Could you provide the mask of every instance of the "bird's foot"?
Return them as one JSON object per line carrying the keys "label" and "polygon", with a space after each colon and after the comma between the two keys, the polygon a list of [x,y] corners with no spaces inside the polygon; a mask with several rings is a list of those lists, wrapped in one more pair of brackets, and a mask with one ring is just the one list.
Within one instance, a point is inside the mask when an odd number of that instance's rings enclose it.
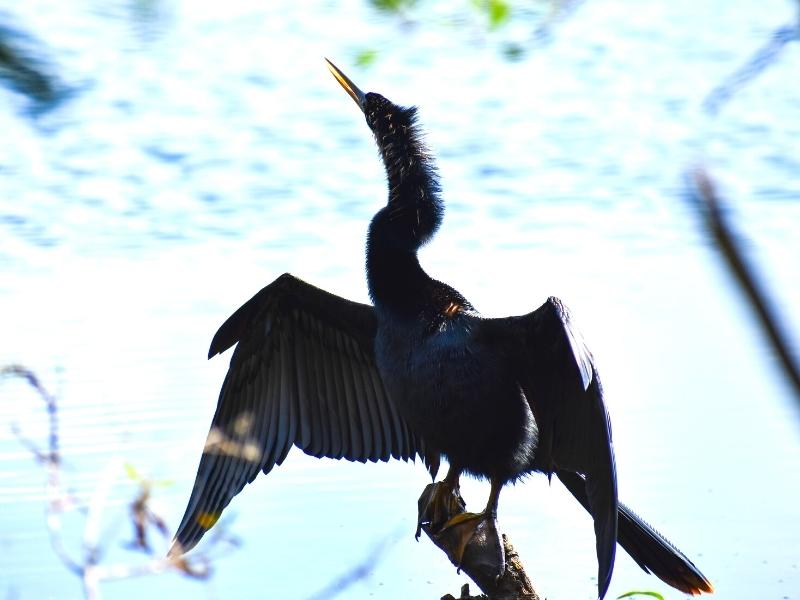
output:
{"label": "bird's foot", "polygon": [[428,484],[418,502],[418,523],[415,536],[418,541],[423,526],[431,528],[425,530],[436,533],[450,520],[456,515],[463,513],[466,505],[461,496],[457,487],[453,487],[445,481]]}
{"label": "bird's foot", "polygon": [[505,553],[501,536],[497,527],[496,516],[487,512],[475,513],[464,512],[455,516],[445,523],[440,531],[440,535],[446,535],[452,539],[455,546],[450,555],[456,559],[459,572],[467,549],[470,544],[475,544],[486,547],[490,552],[482,552],[483,556],[491,557],[492,565],[496,578],[500,578],[505,571]]}

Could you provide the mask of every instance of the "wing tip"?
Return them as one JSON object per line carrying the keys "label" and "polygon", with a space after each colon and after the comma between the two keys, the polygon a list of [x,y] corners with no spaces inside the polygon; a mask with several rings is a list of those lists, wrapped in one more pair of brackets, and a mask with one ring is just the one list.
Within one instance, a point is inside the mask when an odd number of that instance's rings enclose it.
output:
{"label": "wing tip", "polygon": [[186,551],[183,546],[176,538],[174,538],[167,553],[166,557],[169,559],[179,558],[183,556]]}
{"label": "wing tip", "polygon": [[222,353],[239,341],[238,333],[233,334],[228,330],[232,327],[228,324],[238,313],[234,313],[220,328],[213,337],[208,352],[208,359],[210,359],[217,355]]}
{"label": "wing tip", "polygon": [[246,328],[251,325],[251,320],[262,307],[262,302],[269,297],[270,292],[277,288],[290,288],[300,281],[289,273],[285,272],[258,292],[236,310],[220,327],[214,336],[211,343],[208,356],[209,359],[216,355],[224,352],[239,342]]}
{"label": "wing tip", "polygon": [[[612,576],[614,567],[616,550],[616,538],[612,543],[607,545],[606,552],[602,555],[598,554],[598,599],[603,600],[610,586]],[[598,540],[598,552],[600,549],[600,543]]]}
{"label": "wing tip", "polygon": [[603,600],[607,593],[609,586],[610,588],[611,573],[609,572],[605,577],[602,583],[598,583],[598,600]]}
{"label": "wing tip", "polygon": [[166,555],[166,559],[179,560],[195,547],[199,539],[191,540],[185,540],[181,541],[181,532],[178,532],[174,538]]}

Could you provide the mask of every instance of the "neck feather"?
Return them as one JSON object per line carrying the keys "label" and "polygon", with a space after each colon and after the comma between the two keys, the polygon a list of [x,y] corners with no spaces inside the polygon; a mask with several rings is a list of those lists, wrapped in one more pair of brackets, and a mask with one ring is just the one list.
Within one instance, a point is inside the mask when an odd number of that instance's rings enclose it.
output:
{"label": "neck feather", "polygon": [[384,118],[378,121],[374,131],[387,176],[389,220],[398,242],[403,241],[405,247],[416,250],[433,236],[440,225],[443,217],[443,205],[440,198],[440,188],[435,163],[422,140],[422,135],[418,127],[415,108],[400,108],[392,106],[393,110],[387,112]]}
{"label": "neck feather", "polygon": [[370,293],[376,304],[412,307],[415,298],[430,279],[420,266],[417,257],[417,250],[434,236],[443,219],[443,207],[435,164],[423,142],[416,121],[416,108],[393,108],[378,119],[373,129],[386,171],[388,186],[388,203],[375,216],[370,225],[367,247],[367,274]]}

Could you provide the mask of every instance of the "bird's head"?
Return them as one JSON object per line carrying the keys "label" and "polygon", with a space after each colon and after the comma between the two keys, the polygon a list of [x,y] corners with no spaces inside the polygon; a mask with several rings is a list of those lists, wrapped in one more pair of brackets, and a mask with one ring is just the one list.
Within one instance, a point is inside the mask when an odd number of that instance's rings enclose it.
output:
{"label": "bird's head", "polygon": [[380,94],[372,92],[364,93],[341,71],[330,60],[326,59],[330,71],[343,88],[356,103],[364,114],[367,124],[375,136],[379,146],[383,146],[385,142],[397,136],[404,137],[410,133],[416,119],[416,109],[412,107],[403,107],[396,105]]}
{"label": "bird's head", "polygon": [[360,108],[375,138],[387,174],[388,194],[387,205],[376,214],[370,226],[370,239],[381,239],[382,243],[408,249],[417,249],[431,238],[441,223],[443,215],[443,205],[439,197],[439,187],[436,169],[433,159],[422,140],[422,135],[417,126],[416,108],[398,106],[378,93],[364,93],[331,62],[327,61],[329,69],[339,83]]}

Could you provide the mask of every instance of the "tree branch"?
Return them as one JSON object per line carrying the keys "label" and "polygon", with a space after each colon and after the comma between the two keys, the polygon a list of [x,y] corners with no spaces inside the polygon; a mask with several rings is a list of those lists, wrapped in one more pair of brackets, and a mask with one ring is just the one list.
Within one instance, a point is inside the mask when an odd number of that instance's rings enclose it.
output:
{"label": "tree branch", "polygon": [[[501,577],[496,578],[498,559],[496,547],[487,538],[480,526],[467,546],[459,568],[473,580],[490,600],[541,600],[532,584],[516,551],[505,534],[501,535],[505,553],[505,569]],[[453,565],[459,566],[456,551],[458,543],[458,534],[454,528],[435,528],[431,523],[422,523],[420,527],[434,544],[443,551]],[[455,516],[465,512],[464,503],[458,494],[459,502],[443,508],[447,513],[443,519],[445,523]],[[418,500],[419,507],[427,505],[436,485],[432,483],[427,486]],[[469,597],[468,585],[462,588],[460,600],[482,597]],[[450,595],[445,595],[442,600],[456,600]]]}
{"label": "tree branch", "polygon": [[779,325],[779,319],[773,310],[769,295],[756,276],[756,272],[748,263],[738,241],[733,233],[721,206],[712,181],[705,170],[698,168],[692,174],[693,191],[692,198],[698,207],[705,220],[706,227],[714,239],[731,272],[744,293],[762,328],[779,358],[783,371],[794,389],[796,398],[800,401],[800,367],[793,356],[785,333]]}

